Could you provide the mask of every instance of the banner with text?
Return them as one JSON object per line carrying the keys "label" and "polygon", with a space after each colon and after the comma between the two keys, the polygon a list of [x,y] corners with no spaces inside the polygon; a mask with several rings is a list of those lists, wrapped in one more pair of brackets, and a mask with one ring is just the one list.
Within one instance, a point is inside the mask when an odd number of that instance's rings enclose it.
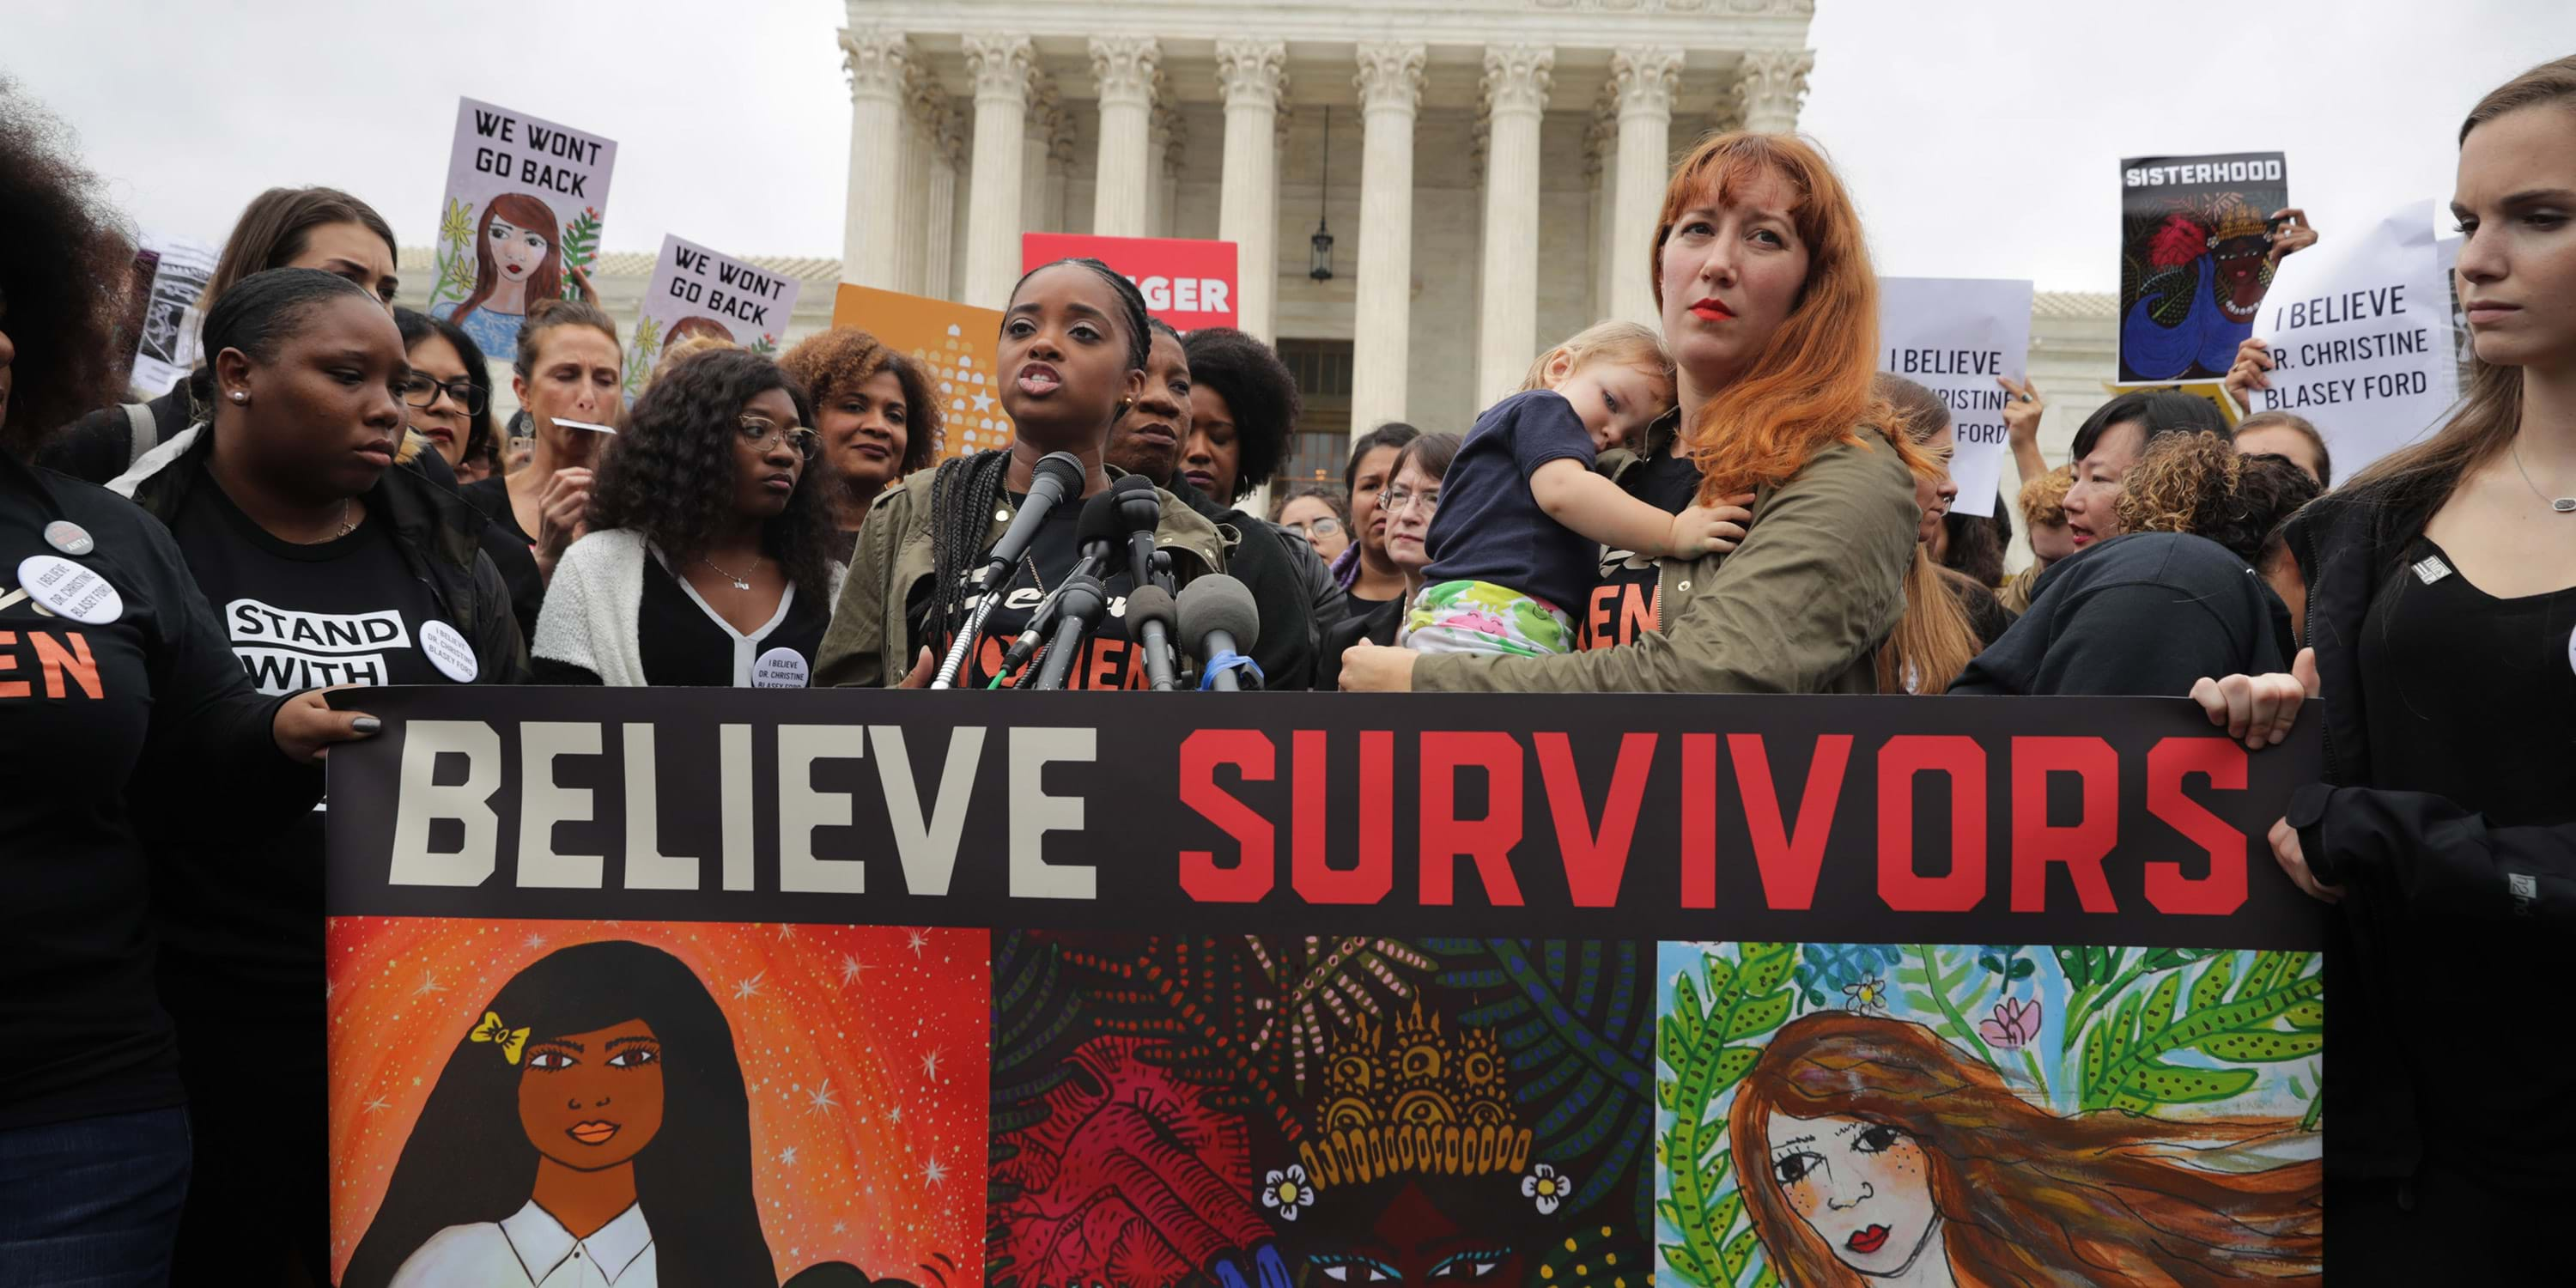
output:
{"label": "banner with text", "polygon": [[943,401],[940,460],[1008,446],[1014,430],[999,400],[1002,385],[995,366],[1002,315],[999,311],[842,282],[836,292],[831,325],[862,329],[918,364]]}
{"label": "banner with text", "polygon": [[1101,260],[1137,284],[1151,314],[1180,331],[1237,326],[1238,254],[1236,243],[1210,240],[1114,237],[1042,233],[1023,234],[1023,272],[1062,258],[1092,257]]}
{"label": "banner with text", "polygon": [[434,274],[423,309],[462,327],[490,359],[505,360],[514,352],[519,327],[530,305],[549,297],[581,298],[587,272],[596,259],[618,145],[609,139],[481,101],[461,97],[438,228]]}
{"label": "banner with text", "polygon": [[666,233],[645,292],[625,360],[626,390],[629,398],[642,391],[662,353],[691,336],[714,336],[767,356],[777,353],[802,283]]}
{"label": "banner with text", "polygon": [[193,370],[198,354],[202,317],[200,301],[211,280],[220,255],[219,247],[187,238],[144,235],[142,254],[153,259],[152,275],[128,386],[146,400],[164,395]]}
{"label": "banner with text", "polygon": [[2214,380],[2232,367],[2236,348],[2248,337],[2271,277],[2269,218],[2288,204],[2283,153],[2137,158],[2122,161],[2122,196],[2119,385]]}
{"label": "banner with text", "polygon": [[2434,234],[2432,202],[2411,202],[2355,236],[2341,236],[2284,260],[2255,330],[2276,361],[2266,389],[2250,389],[2248,412],[2289,411],[2314,421],[2330,448],[2338,477],[2351,477],[2375,460],[2432,432],[2456,395],[2451,329],[2451,299]]}
{"label": "banner with text", "polygon": [[1880,301],[1881,370],[1916,381],[1934,391],[1950,409],[1956,443],[1950,471],[1958,489],[1953,511],[1984,518],[1993,515],[2008,446],[2003,414],[2007,396],[1997,377],[2025,381],[2034,288],[2028,280],[1952,279],[1882,277]]}
{"label": "banner with text", "polygon": [[[1371,703],[1058,693],[979,699],[874,691],[375,689],[362,698],[384,733],[334,750],[326,866],[333,1268],[350,1288],[475,1282],[476,1254],[551,1235],[549,1173],[628,1176],[642,1219],[587,1236],[599,1256],[657,1255],[730,1285],[1319,1283],[1386,1256],[1388,1230],[1454,1229],[1439,1251],[1499,1283],[1602,1284],[1658,1266],[1703,1284],[1833,1260],[1877,1274],[1997,1194],[2022,1216],[1946,1256],[1976,1278],[2125,1283],[2217,1259],[2316,1273],[2323,915],[2271,863],[2264,831],[2320,763],[2313,723],[2284,746],[2249,754],[2181,700],[1409,695]],[[1898,1150],[1885,1203],[1851,1215],[1801,1203],[1801,1167],[1706,1165],[1730,1138],[1774,1160]],[[1978,1115],[1911,1111],[1907,1077],[1977,1090]],[[2037,1189],[2117,1186],[2120,1214],[2055,1213]],[[2043,1149],[2056,1161],[2025,1184],[1988,1178],[1987,1159]],[[1802,1064],[1898,1074],[1799,1091]],[[1893,1124],[1891,1139],[1809,1129],[1816,1114]]]}

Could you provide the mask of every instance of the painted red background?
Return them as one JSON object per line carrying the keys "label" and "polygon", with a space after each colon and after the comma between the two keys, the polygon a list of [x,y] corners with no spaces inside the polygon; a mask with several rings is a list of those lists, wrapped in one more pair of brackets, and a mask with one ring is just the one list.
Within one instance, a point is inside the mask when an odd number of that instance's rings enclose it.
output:
{"label": "painted red background", "polygon": [[[1149,311],[1178,330],[1236,326],[1239,291],[1238,254],[1236,243],[1210,240],[1111,237],[1044,233],[1023,234],[1023,271],[1069,256],[1098,258],[1137,282],[1147,296]],[[1162,287],[1165,303],[1158,307],[1155,278],[1167,283],[1183,278],[1225,283],[1224,309],[1181,310],[1171,303],[1169,285]]]}

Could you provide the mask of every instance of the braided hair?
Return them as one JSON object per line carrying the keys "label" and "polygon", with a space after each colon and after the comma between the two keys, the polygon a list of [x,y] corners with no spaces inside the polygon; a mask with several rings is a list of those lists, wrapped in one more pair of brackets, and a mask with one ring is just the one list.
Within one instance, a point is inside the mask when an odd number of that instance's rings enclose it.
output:
{"label": "braided hair", "polygon": [[[1001,496],[1011,454],[1005,449],[994,449],[943,462],[932,477],[930,523],[933,541],[935,596],[930,629],[943,637],[963,626],[967,594],[966,577],[975,569],[985,532]],[[1131,370],[1143,370],[1148,363],[1153,322],[1140,291],[1132,282],[1098,258],[1062,258],[1029,270],[1015,284],[1010,296],[1014,300],[1031,276],[1064,265],[1082,266],[1110,285],[1122,307]]]}

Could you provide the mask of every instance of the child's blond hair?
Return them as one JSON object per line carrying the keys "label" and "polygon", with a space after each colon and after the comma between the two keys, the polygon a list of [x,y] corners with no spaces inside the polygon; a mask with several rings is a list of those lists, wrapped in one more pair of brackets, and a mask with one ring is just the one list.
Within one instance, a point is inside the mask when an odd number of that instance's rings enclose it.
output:
{"label": "child's blond hair", "polygon": [[1676,368],[1657,331],[1632,321],[1608,321],[1597,323],[1539,355],[1526,376],[1521,392],[1549,388],[1546,369],[1561,355],[1566,356],[1569,373],[1595,361],[1607,361],[1658,372],[1669,387],[1676,380]]}

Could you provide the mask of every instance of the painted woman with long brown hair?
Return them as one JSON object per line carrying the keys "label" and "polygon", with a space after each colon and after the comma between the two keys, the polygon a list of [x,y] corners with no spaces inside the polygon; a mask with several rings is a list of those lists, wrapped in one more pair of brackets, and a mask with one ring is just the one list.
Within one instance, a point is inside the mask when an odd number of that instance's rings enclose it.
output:
{"label": "painted woman with long brown hair", "polygon": [[[510,352],[516,349],[518,328],[538,301],[561,298],[567,270],[562,253],[563,226],[550,207],[534,196],[513,192],[496,195],[485,204],[474,234],[476,276],[473,291],[443,316],[461,326],[488,353]],[[578,268],[570,270],[579,296],[587,302],[596,299]]]}
{"label": "painted woman with long brown hair", "polygon": [[1609,646],[1555,657],[1417,656],[1408,650],[1357,646],[1344,661],[1344,689],[1639,692],[1874,692],[1876,654],[1904,611],[1904,573],[1917,545],[1916,475],[1933,467],[1908,439],[1885,429],[1890,413],[1873,392],[1878,288],[1855,207],[1823,154],[1793,135],[1733,132],[1705,140],[1674,171],[1659,215],[1650,259],[1664,340],[1677,366],[1678,438],[1651,444],[1647,477],[1681,483],[1680,503],[1729,508],[1748,534],[1731,554],[1660,560],[1643,628]]}
{"label": "painted woman with long brown hair", "polygon": [[1961,1052],[1921,1025],[1881,1016],[1829,1011],[1803,1017],[1783,1027],[1735,1093],[1727,1128],[1746,1207],[1773,1271],[1788,1288],[1860,1288],[1869,1285],[2153,1284],[2181,1288],[2236,1283],[2322,1284],[2321,1166],[2291,1120],[2164,1121],[2114,1110],[2062,1116],[2022,1098],[1993,1068]]}

